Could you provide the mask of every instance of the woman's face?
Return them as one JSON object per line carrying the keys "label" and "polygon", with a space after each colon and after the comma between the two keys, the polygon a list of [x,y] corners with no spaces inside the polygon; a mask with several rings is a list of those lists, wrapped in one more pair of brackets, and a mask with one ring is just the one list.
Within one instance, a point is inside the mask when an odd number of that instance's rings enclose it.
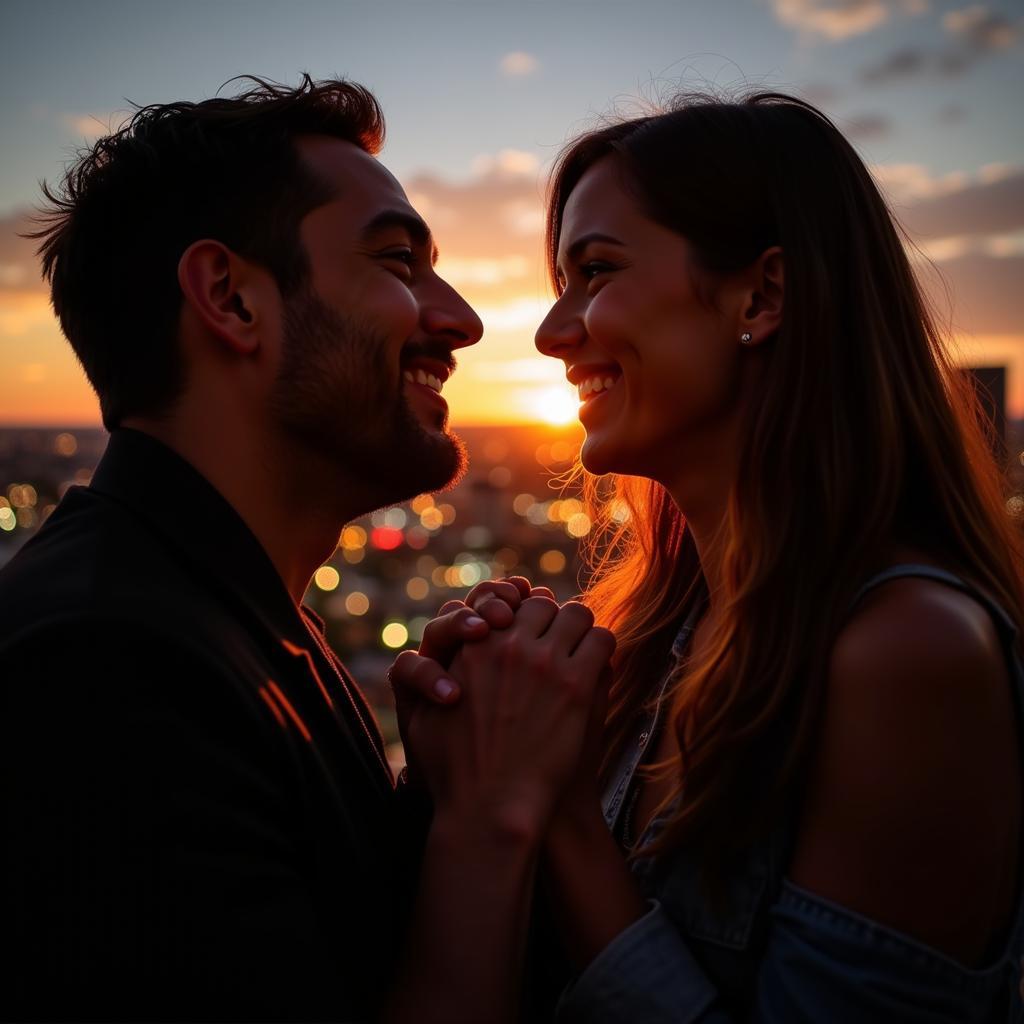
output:
{"label": "woman's face", "polygon": [[708,443],[734,421],[738,403],[739,341],[734,319],[696,293],[697,267],[686,239],[650,219],[624,185],[616,158],[607,156],[588,169],[570,195],[563,212],[557,261],[564,290],[536,333],[539,352],[565,361],[569,381],[578,387],[581,402],[579,417],[587,432],[581,458],[588,471],[645,476],[672,487],[675,475],[695,468],[686,451],[717,449]]}

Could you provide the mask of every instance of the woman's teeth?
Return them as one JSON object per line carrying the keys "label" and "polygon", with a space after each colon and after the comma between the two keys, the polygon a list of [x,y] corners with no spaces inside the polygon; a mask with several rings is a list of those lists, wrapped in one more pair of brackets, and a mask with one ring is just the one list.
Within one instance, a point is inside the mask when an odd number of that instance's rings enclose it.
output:
{"label": "woman's teeth", "polygon": [[578,395],[580,400],[584,401],[596,393],[610,389],[616,383],[618,378],[610,376],[595,376],[582,381],[578,386]]}
{"label": "woman's teeth", "polygon": [[441,394],[442,386],[442,382],[435,376],[427,373],[420,368],[415,371],[405,370],[403,374],[405,380],[411,383],[418,383],[429,387],[436,392]]}

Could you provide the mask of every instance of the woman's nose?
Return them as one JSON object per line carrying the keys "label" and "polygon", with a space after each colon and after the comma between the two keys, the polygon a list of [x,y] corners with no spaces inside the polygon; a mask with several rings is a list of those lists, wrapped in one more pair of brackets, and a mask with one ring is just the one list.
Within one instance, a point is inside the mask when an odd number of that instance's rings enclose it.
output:
{"label": "woman's nose", "polygon": [[535,346],[541,354],[555,358],[564,358],[569,351],[579,345],[585,339],[585,330],[581,318],[563,305],[558,299],[538,328],[535,335]]}

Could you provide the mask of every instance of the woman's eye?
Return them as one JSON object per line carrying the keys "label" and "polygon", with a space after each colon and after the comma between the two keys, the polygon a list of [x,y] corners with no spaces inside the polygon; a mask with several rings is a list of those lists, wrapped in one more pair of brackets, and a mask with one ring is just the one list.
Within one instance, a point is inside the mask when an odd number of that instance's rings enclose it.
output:
{"label": "woman's eye", "polygon": [[616,268],[608,262],[595,260],[582,264],[579,269],[581,276],[587,280],[591,280],[600,274],[612,271]]}

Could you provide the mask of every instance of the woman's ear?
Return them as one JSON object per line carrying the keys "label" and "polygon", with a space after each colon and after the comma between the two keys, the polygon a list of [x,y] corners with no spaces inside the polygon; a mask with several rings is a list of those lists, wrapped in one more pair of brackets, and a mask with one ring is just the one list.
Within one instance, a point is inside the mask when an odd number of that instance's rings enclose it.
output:
{"label": "woman's ear", "polygon": [[178,265],[178,279],[185,301],[201,324],[218,340],[235,353],[246,356],[254,353],[260,346],[259,283],[253,267],[219,242],[207,239],[194,242],[183,252]]}
{"label": "woman's ear", "polygon": [[738,329],[739,338],[745,345],[757,345],[767,340],[776,333],[781,323],[784,303],[784,261],[781,247],[776,246],[766,250],[746,272],[747,289]]}

